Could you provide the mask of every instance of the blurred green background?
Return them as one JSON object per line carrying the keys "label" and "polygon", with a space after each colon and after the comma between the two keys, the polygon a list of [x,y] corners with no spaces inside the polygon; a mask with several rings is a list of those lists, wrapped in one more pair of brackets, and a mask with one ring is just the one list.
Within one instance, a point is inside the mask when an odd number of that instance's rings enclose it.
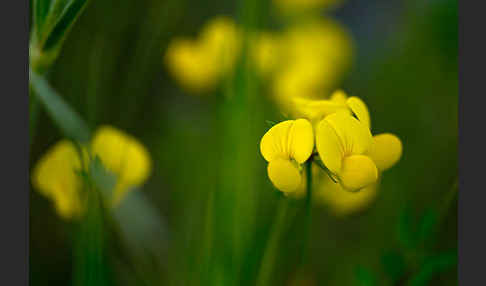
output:
{"label": "blurred green background", "polygon": [[[278,18],[271,2],[262,0],[220,1],[157,0],[133,1],[91,0],[71,30],[57,60],[46,75],[49,82],[88,123],[92,129],[102,124],[110,124],[133,135],[146,145],[154,163],[153,174],[141,190],[154,207],[160,228],[141,249],[132,249],[108,234],[104,262],[111,285],[254,285],[264,250],[277,214],[280,196],[267,178],[265,162],[259,153],[259,141],[269,126],[265,120],[280,121],[281,116],[263,91],[261,80],[240,65],[232,83],[235,96],[228,100],[221,100],[221,89],[209,96],[196,96],[185,91],[174,81],[163,62],[163,56],[170,40],[176,36],[195,35],[207,20],[220,14],[232,16],[238,24],[256,29],[278,27]],[[314,206],[310,235],[308,261],[302,268],[298,262],[305,214],[298,201],[291,204],[293,214],[279,244],[271,285],[456,285],[457,213],[456,200],[448,201],[449,193],[456,188],[458,172],[457,165],[458,47],[457,0],[406,1],[390,0],[348,0],[329,14],[350,30],[356,45],[355,61],[340,87],[364,99],[370,109],[375,133],[390,131],[401,137],[404,149],[401,161],[384,176],[378,197],[367,210],[346,218],[336,218],[319,206]],[[75,250],[73,224],[58,218],[50,202],[33,190],[30,195],[30,285],[67,285],[73,282]],[[30,159],[32,166],[47,148],[63,137],[45,111],[41,109],[32,143]]]}

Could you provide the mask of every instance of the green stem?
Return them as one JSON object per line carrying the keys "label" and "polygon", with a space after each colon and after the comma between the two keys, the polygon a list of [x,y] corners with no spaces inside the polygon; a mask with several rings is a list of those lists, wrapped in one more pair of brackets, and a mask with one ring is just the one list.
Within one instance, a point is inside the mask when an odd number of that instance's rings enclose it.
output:
{"label": "green stem", "polygon": [[276,221],[273,225],[268,243],[263,256],[257,278],[256,286],[264,286],[271,285],[270,281],[273,270],[275,264],[277,253],[278,248],[281,236],[284,230],[288,209],[288,199],[284,197],[280,199],[280,203],[278,209],[278,213],[276,217]]}

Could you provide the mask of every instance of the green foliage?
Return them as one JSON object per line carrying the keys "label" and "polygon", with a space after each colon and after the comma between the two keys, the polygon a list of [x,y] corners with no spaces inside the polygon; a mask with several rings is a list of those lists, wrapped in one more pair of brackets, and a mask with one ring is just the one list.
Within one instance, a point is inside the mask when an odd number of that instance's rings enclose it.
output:
{"label": "green foliage", "polygon": [[362,266],[360,266],[355,270],[356,284],[358,286],[373,286],[378,285],[377,283],[377,279],[374,273],[370,272],[372,271]]}
{"label": "green foliage", "polygon": [[70,29],[86,6],[89,0],[34,0],[34,25],[30,45],[30,59],[31,67],[37,72],[44,72],[53,62],[57,57],[61,47]]}
{"label": "green foliage", "polygon": [[444,252],[440,254],[427,258],[421,266],[419,271],[414,275],[412,277],[407,285],[410,286],[420,286],[429,285],[430,281],[437,275],[444,271],[448,270],[457,264],[457,250],[451,250],[453,251]]}
{"label": "green foliage", "polygon": [[407,266],[404,257],[396,251],[392,250],[385,254],[382,258],[382,265],[385,272],[394,284],[402,279],[406,271]]}

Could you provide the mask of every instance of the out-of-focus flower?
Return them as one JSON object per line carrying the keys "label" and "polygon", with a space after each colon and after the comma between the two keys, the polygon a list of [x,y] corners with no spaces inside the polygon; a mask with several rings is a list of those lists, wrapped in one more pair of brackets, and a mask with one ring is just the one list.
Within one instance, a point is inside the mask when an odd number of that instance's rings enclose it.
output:
{"label": "out-of-focus flower", "polygon": [[98,129],[93,138],[91,145],[91,149],[94,156],[98,156],[101,160],[104,166],[117,177],[117,184],[114,191],[113,198],[113,203],[116,204],[123,198],[127,190],[135,186],[139,186],[147,180],[151,171],[151,162],[149,154],[145,147],[137,140],[133,137],[121,131],[110,126],[103,126]]}
{"label": "out-of-focus flower", "polygon": [[317,203],[321,203],[327,207],[332,214],[340,217],[354,214],[363,210],[366,208],[375,200],[378,193],[378,183],[374,183],[364,188],[358,192],[350,192],[346,190],[339,184],[334,182],[327,176],[322,176],[320,182],[315,189],[315,197]]}
{"label": "out-of-focus flower", "polygon": [[274,4],[285,12],[298,10],[311,10],[319,8],[331,8],[336,5],[343,1],[341,0],[273,0]]}
{"label": "out-of-focus flower", "polygon": [[296,97],[312,98],[317,99],[330,92],[336,85],[350,65],[352,58],[352,41],[347,31],[337,23],[328,18],[327,20],[314,20],[291,27],[281,36],[278,66],[272,85],[272,92],[279,105],[285,112],[292,108],[292,99]]}
{"label": "out-of-focus flower", "polygon": [[374,141],[368,127],[357,119],[353,117],[346,112],[336,112],[326,117],[318,123],[316,130],[316,146],[320,157],[325,166],[336,176],[342,187],[350,191],[357,191],[370,185],[376,182],[378,178],[378,170],[372,159],[366,155]]}
{"label": "out-of-focus flower", "polygon": [[61,140],[48,150],[37,163],[33,170],[32,177],[32,184],[34,188],[53,202],[58,213],[62,217],[68,219],[79,216],[82,210],[82,203],[79,191],[82,186],[82,182],[77,173],[82,170],[81,160],[74,144],[66,140]]}
{"label": "out-of-focus flower", "polygon": [[302,165],[311,155],[314,148],[314,135],[311,123],[305,119],[299,119],[295,120],[289,120],[281,122],[273,126],[263,137],[260,144],[260,150],[262,155],[269,164],[267,168],[268,176],[276,188],[285,193],[291,193],[296,191],[303,185]]}
{"label": "out-of-focus flower", "polygon": [[[87,173],[91,158],[98,156],[107,170],[116,175],[117,183],[113,191],[113,195],[110,199],[111,205],[116,205],[131,187],[139,186],[145,182],[151,172],[151,164],[149,155],[145,147],[134,138],[112,127],[103,126],[97,130],[89,147],[78,152],[74,144],[66,140],[62,140],[57,143],[42,156],[33,169],[32,180],[33,187],[49,199],[53,201],[60,216],[67,219],[78,217],[83,214],[84,204],[84,197],[83,192],[84,182],[79,172]],[[83,160],[80,159],[79,153],[83,153]]]}
{"label": "out-of-focus flower", "polygon": [[221,16],[210,20],[203,28],[197,39],[191,39],[182,37],[172,40],[168,47],[165,57],[165,60],[169,70],[180,84],[184,87],[195,92],[201,92],[210,90],[216,86],[224,76],[231,72],[239,55],[241,43],[241,36],[234,22],[228,17]]}

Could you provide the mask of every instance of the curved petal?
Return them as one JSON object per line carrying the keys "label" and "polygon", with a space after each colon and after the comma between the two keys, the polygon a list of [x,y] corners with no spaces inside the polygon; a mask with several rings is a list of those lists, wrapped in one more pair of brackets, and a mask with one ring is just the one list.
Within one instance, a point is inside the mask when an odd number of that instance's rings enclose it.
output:
{"label": "curved petal", "polygon": [[393,134],[387,133],[384,133],[373,136],[373,144],[368,152],[368,156],[374,161],[378,169],[381,171],[388,169],[398,162],[401,157],[403,148],[402,143],[398,137]]}
{"label": "curved petal", "polygon": [[269,163],[267,169],[268,175],[271,181],[275,187],[281,191],[286,193],[295,192],[299,187],[301,185],[302,177],[297,167],[289,160],[279,158],[274,160]]}
{"label": "curved petal", "polygon": [[318,125],[316,129],[316,147],[322,162],[331,172],[336,173],[340,172],[342,160],[343,155],[343,151],[340,140],[338,137],[336,132],[332,126],[326,120],[322,120]]}
{"label": "curved petal", "polygon": [[368,186],[376,182],[378,178],[378,171],[376,166],[372,160],[368,156],[360,155],[353,155],[345,157],[342,164],[342,168],[339,174],[340,181],[342,186],[346,189],[350,191],[356,191]]}
{"label": "curved petal", "polygon": [[346,105],[347,95],[343,90],[336,90],[331,94],[330,99],[332,101],[339,104]]}
{"label": "curved petal", "polygon": [[301,116],[306,118],[314,122],[322,119],[326,116],[339,111],[343,111],[347,109],[346,104],[338,101],[328,100],[316,100],[308,99],[300,97],[296,97],[292,99],[294,105],[294,109],[297,116]]}
{"label": "curved petal", "polygon": [[92,150],[94,155],[98,155],[106,168],[118,176],[118,181],[131,186],[142,184],[148,177],[151,171],[151,162],[149,154],[145,147],[133,137],[121,131],[109,126],[103,126],[98,129],[93,138],[92,143]]}
{"label": "curved petal", "polygon": [[294,120],[288,120],[279,123],[270,128],[265,134],[262,138],[260,144],[260,152],[267,162],[269,162],[277,158],[289,158],[288,149],[288,142],[287,140],[290,127],[293,125]]}
{"label": "curved petal", "polygon": [[349,98],[348,98],[346,102],[348,106],[361,122],[363,122],[369,129],[370,127],[370,117],[368,109],[366,105],[360,98],[354,96]]}
{"label": "curved petal", "polygon": [[335,131],[342,145],[344,155],[356,155],[365,153],[370,147],[372,143],[372,136],[370,131],[368,127],[347,113],[345,112],[337,112],[330,115],[323,119],[328,122],[332,127]]}
{"label": "curved petal", "polygon": [[314,146],[314,134],[313,129],[311,124],[308,120],[304,119],[299,119],[294,121],[289,131],[288,140],[289,145],[288,149],[290,154],[290,157],[294,159],[299,163],[303,163],[311,156]]}

